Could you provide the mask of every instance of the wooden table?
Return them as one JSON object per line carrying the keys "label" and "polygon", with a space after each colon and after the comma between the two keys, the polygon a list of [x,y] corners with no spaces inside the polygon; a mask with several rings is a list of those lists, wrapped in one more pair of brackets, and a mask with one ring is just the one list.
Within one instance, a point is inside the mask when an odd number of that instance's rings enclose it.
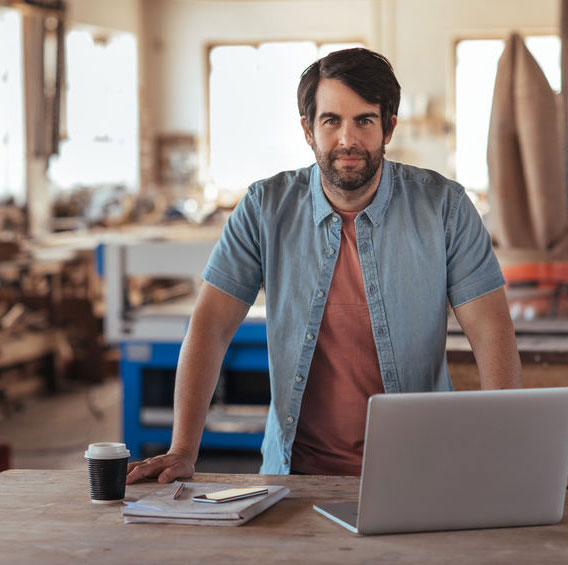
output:
{"label": "wooden table", "polygon": [[[0,473],[0,563],[174,563],[310,563],[508,563],[564,563],[568,561],[568,519],[566,515],[560,524],[551,526],[358,537],[312,510],[313,502],[357,499],[358,478],[344,477],[195,474],[196,481],[247,484],[278,484],[288,486],[291,491],[289,496],[246,525],[239,527],[213,527],[160,524],[124,524],[119,505],[93,505],[88,498],[87,471],[34,471],[13,470]],[[127,487],[127,499],[136,499],[159,487],[154,481]]]}

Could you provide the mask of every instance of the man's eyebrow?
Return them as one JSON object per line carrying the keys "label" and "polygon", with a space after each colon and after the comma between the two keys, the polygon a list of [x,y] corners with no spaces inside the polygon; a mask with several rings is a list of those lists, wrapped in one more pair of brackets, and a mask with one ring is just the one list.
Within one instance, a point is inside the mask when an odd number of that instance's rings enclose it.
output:
{"label": "man's eyebrow", "polygon": [[[380,115],[375,112],[366,112],[355,116],[355,119],[358,120],[370,118],[380,119]],[[330,118],[339,119],[340,117],[339,115],[333,112],[322,112],[318,117],[319,120]]]}
{"label": "man's eyebrow", "polygon": [[320,120],[326,118],[333,118],[337,119],[341,117],[337,114],[332,112],[324,112],[320,114],[319,113],[318,119]]}
{"label": "man's eyebrow", "polygon": [[355,119],[359,119],[357,120],[368,118],[373,118],[380,119],[380,117],[377,113],[373,112],[369,112],[361,114],[360,114],[355,117]]}

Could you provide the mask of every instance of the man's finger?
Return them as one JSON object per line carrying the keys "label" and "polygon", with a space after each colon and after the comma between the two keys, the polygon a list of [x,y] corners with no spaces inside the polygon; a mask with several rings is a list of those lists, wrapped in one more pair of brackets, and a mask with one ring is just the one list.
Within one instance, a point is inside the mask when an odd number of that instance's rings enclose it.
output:
{"label": "man's finger", "polygon": [[158,477],[158,482],[163,483],[168,483],[178,478],[191,478],[193,474],[194,470],[193,465],[189,466],[184,463],[180,462],[167,467]]}
{"label": "man's finger", "polygon": [[129,473],[135,468],[142,464],[146,463],[149,460],[142,460],[140,461],[132,462],[128,464],[127,468],[127,472]]}
{"label": "man's finger", "polygon": [[157,476],[168,464],[162,460],[149,460],[142,463],[138,465],[128,474],[127,479],[127,483],[131,483],[144,478],[149,478]]}

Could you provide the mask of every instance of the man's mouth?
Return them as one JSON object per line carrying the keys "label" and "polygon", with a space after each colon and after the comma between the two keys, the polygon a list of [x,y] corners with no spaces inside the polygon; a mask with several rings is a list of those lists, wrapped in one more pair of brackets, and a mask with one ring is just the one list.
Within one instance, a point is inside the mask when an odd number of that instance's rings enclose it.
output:
{"label": "man's mouth", "polygon": [[364,159],[361,155],[337,155],[334,159],[334,161],[338,161],[340,163],[344,165],[355,165]]}
{"label": "man's mouth", "polygon": [[334,161],[340,165],[345,166],[354,166],[358,164],[362,161],[363,161],[363,158],[359,156],[339,156],[334,159]]}

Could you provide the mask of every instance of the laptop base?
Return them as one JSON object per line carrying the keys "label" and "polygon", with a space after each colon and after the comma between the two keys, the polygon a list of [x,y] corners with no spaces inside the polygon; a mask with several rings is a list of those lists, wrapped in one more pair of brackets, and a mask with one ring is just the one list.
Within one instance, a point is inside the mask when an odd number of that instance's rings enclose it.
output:
{"label": "laptop base", "polygon": [[341,525],[353,533],[358,533],[357,525],[358,509],[358,501],[350,501],[348,502],[341,502],[316,505],[313,506],[314,510]]}

